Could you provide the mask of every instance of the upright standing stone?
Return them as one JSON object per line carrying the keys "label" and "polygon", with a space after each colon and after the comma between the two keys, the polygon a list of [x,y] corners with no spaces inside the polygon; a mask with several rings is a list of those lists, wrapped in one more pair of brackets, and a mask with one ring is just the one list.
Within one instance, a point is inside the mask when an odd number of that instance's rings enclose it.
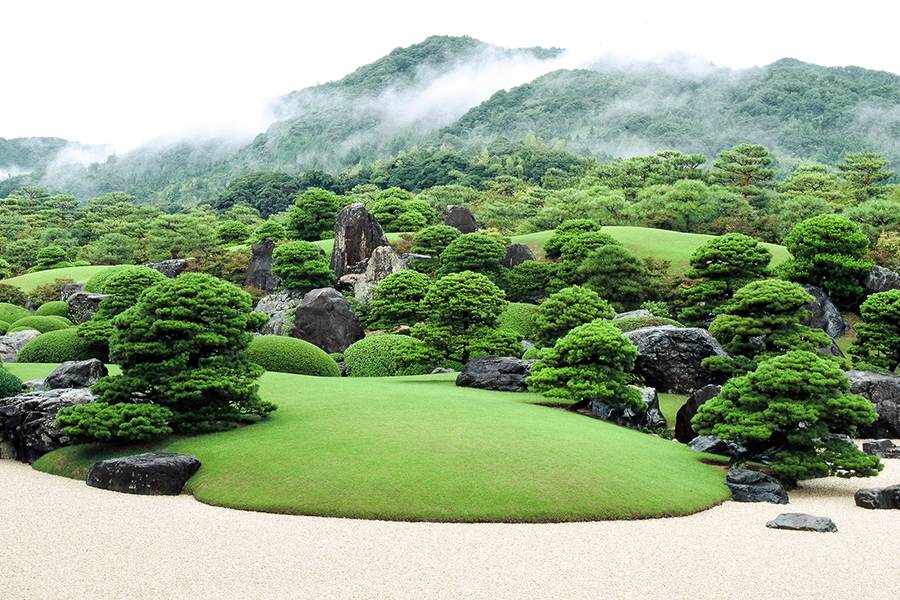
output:
{"label": "upright standing stone", "polygon": [[355,203],[342,209],[337,215],[335,225],[335,235],[330,267],[338,279],[344,275],[350,267],[363,260],[367,260],[378,247],[388,245],[387,239],[380,225],[375,217],[366,210],[364,203]]}
{"label": "upright standing stone", "polygon": [[244,287],[251,286],[263,290],[268,294],[272,294],[279,283],[279,278],[272,273],[272,267],[274,262],[273,255],[275,244],[274,240],[268,239],[264,239],[260,243],[251,245],[252,253],[245,280]]}
{"label": "upright standing stone", "polygon": [[534,261],[535,257],[532,251],[526,244],[517,243],[506,247],[506,253],[504,257],[501,261],[501,265],[508,269],[511,269],[519,264],[529,261]]}
{"label": "upright standing stone", "polygon": [[444,225],[454,227],[464,234],[471,233],[477,230],[477,226],[473,214],[467,207],[462,206],[448,205],[444,214]]}
{"label": "upright standing stone", "polygon": [[289,336],[305,340],[321,348],[327,353],[342,353],[353,343],[365,337],[364,331],[350,305],[341,293],[333,288],[320,288],[308,292],[296,310],[294,321],[289,330]]}
{"label": "upright standing stone", "polygon": [[824,330],[833,340],[843,337],[849,328],[849,324],[822,289],[811,285],[804,285],[804,290],[814,297],[814,301],[804,307],[811,311],[811,317],[800,322],[803,325]]}
{"label": "upright standing stone", "polygon": [[704,403],[718,395],[722,386],[714,384],[709,384],[693,392],[688,398],[684,405],[680,407],[676,415],[676,421],[674,435],[675,439],[680,442],[686,444],[698,436],[693,430],[692,421],[698,410]]}

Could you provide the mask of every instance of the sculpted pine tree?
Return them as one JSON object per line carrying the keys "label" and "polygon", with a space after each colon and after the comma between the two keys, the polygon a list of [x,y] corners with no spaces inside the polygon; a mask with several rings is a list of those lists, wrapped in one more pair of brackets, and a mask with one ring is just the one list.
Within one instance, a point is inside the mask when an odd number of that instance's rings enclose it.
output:
{"label": "sculpted pine tree", "polygon": [[900,365],[900,289],[871,294],[860,306],[860,313],[864,322],[857,325],[857,336],[848,352],[853,356],[855,365],[861,368],[883,370],[894,373]]}
{"label": "sculpted pine tree", "polygon": [[771,180],[775,172],[771,169],[767,168],[773,161],[767,149],[763,145],[743,143],[736,146],[730,150],[720,152],[717,159],[712,164],[714,170],[712,176],[716,181],[740,194],[756,208],[765,208],[768,200],[768,190],[772,185]]}
{"label": "sculpted pine tree", "polygon": [[598,319],[610,319],[615,316],[615,312],[611,306],[594,291],[588,288],[580,286],[572,286],[550,295],[548,299],[541,304],[535,321],[537,328],[537,344],[543,347],[550,347],[576,327],[580,326]]}
{"label": "sculpted pine tree", "polygon": [[375,297],[370,304],[369,329],[389,329],[402,325],[413,325],[425,318],[419,306],[431,286],[428,277],[414,270],[403,270],[389,275],[377,285]]}
{"label": "sculpted pine tree", "polygon": [[278,289],[299,289],[308,290],[333,286],[335,278],[326,259],[322,254],[318,246],[308,241],[297,241],[280,244],[273,251],[273,263],[272,272],[281,279]]}

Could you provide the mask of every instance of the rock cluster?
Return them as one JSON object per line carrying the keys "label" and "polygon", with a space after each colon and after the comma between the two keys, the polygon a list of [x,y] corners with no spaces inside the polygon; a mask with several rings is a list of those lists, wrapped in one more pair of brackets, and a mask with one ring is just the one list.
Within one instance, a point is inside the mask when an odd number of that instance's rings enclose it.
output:
{"label": "rock cluster", "polygon": [[854,497],[856,505],[863,508],[872,509],[896,509],[900,508],[900,485],[887,486],[889,487],[861,489],[856,492]]}
{"label": "rock cluster", "polygon": [[637,413],[629,408],[623,410],[612,408],[602,402],[592,401],[588,404],[588,409],[599,419],[634,429],[654,429],[667,426],[667,422],[660,409],[658,394],[654,388],[640,388],[641,399],[647,407],[642,413]]}
{"label": "rock cluster", "polygon": [[891,439],[880,439],[876,440],[864,441],[862,445],[863,452],[867,454],[876,456],[880,458],[888,458],[886,459],[900,458],[900,446],[894,445]]}
{"label": "rock cluster", "polygon": [[499,262],[503,267],[510,269],[522,263],[535,260],[535,256],[531,250],[527,245],[520,243],[516,243],[506,247],[506,252],[504,258]]}
{"label": "rock cluster", "polygon": [[108,374],[108,368],[98,359],[91,359],[84,361],[65,361],[44,379],[44,389],[50,389],[88,388],[96,383],[103,377]]}
{"label": "rock cluster", "polygon": [[799,323],[803,325],[824,330],[833,340],[843,337],[849,328],[849,324],[843,317],[840,312],[823,290],[811,285],[804,285],[804,290],[816,299],[804,307],[812,312],[809,318]]}
{"label": "rock cluster", "polygon": [[477,225],[471,210],[464,206],[448,205],[445,210],[443,219],[444,225],[454,227],[464,234],[471,233],[477,230]]}
{"label": "rock cluster", "polygon": [[863,283],[866,295],[896,289],[900,289],[900,274],[884,267],[874,265],[864,280]]}
{"label": "rock cluster", "polygon": [[244,283],[244,287],[254,287],[263,290],[268,294],[272,294],[279,282],[279,278],[272,273],[272,267],[274,263],[273,254],[275,243],[272,239],[265,239],[259,243],[251,245],[251,257]]}
{"label": "rock cluster", "polygon": [[349,268],[363,260],[369,258],[377,247],[388,245],[387,239],[380,225],[375,217],[366,210],[364,203],[354,203],[342,209],[337,215],[335,225],[335,235],[330,267],[336,278],[340,279],[345,274],[349,272]]}
{"label": "rock cluster", "polygon": [[69,444],[70,440],[64,431],[53,426],[60,408],[93,402],[95,398],[88,389],[54,389],[25,393],[0,400],[0,458],[11,458],[23,462],[32,463],[45,454]]}
{"label": "rock cluster", "polygon": [[157,263],[149,263],[144,265],[155,270],[156,270],[171,279],[175,278],[182,273],[187,266],[188,262],[186,259],[170,259]]}
{"label": "rock cluster", "polygon": [[675,439],[682,443],[686,444],[692,441],[698,435],[694,432],[691,421],[700,407],[707,401],[717,396],[721,390],[722,385],[710,384],[693,392],[677,412],[674,434]]}
{"label": "rock cluster", "polygon": [[305,294],[305,290],[293,289],[287,289],[262,298],[254,309],[254,312],[258,312],[269,316],[269,321],[263,326],[261,333],[265,335],[287,335],[290,325],[294,318],[294,312],[301,303]]}
{"label": "rock cluster", "polygon": [[106,294],[79,292],[69,297],[67,301],[68,309],[69,313],[72,317],[73,322],[79,324],[90,320],[97,311],[101,302],[110,296]]}

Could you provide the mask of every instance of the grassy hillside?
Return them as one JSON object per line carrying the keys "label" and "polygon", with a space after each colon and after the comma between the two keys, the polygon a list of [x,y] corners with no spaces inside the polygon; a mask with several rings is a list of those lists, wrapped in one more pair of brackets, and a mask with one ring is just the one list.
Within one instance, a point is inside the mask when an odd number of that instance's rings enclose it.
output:
{"label": "grassy hillside", "polygon": [[76,282],[83,283],[97,273],[105,270],[111,267],[104,265],[94,265],[90,266],[68,267],[31,273],[3,280],[2,283],[15,286],[19,288],[26,293],[41,285],[52,282],[56,279],[72,279]]}
{"label": "grassy hillside", "polygon": [[[331,379],[267,373],[262,378],[261,395],[281,406],[267,421],[231,432],[177,440],[164,446],[169,450],[197,455],[204,465],[187,487],[199,500],[215,505],[268,512],[392,520],[544,522],[642,518],[687,514],[713,506],[729,496],[720,471],[699,462],[702,457],[684,446],[565,411],[531,404],[543,400],[537,395],[494,392],[455,387],[454,374],[399,378]],[[51,472],[63,472],[79,459],[86,465],[109,452],[88,445],[60,450],[41,459],[34,467]]]}

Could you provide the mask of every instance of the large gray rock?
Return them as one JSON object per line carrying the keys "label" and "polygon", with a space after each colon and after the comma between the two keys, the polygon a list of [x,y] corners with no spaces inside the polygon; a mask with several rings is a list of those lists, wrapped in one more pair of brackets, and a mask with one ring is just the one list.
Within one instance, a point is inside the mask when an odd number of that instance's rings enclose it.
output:
{"label": "large gray rock", "polygon": [[688,446],[694,451],[715,454],[720,456],[735,457],[743,456],[747,452],[747,448],[742,444],[736,441],[728,440],[724,440],[712,435],[706,435],[702,436],[697,436],[688,442]]}
{"label": "large gray rock", "polygon": [[530,248],[526,245],[521,243],[516,243],[506,247],[506,252],[504,258],[500,260],[501,265],[508,269],[510,269],[522,263],[536,260],[534,255]]}
{"label": "large gray rock", "polygon": [[810,531],[823,533],[828,532],[837,532],[837,527],[833,520],[827,517],[819,517],[802,513],[784,513],[772,520],[767,522],[766,526],[775,529],[782,529],[800,531]]}
{"label": "large gray rock", "polygon": [[201,468],[201,461],[193,456],[160,451],[101,461],[93,464],[88,473],[86,483],[90,486],[118,492],[145,495],[180,495],[185,483]]}
{"label": "large gray rock", "polygon": [[0,352],[3,362],[15,362],[18,354],[25,345],[33,339],[39,336],[40,332],[36,330],[23,330],[25,331],[14,332],[0,337]]}
{"label": "large gray rock", "polygon": [[404,270],[409,270],[409,265],[389,246],[381,246],[376,248],[366,262],[365,272],[361,274],[347,274],[341,277],[341,282],[348,287],[352,287],[354,291],[354,297],[360,304],[369,304],[374,298],[376,289],[379,283],[391,274]]}
{"label": "large gray rock", "polygon": [[274,263],[273,254],[275,244],[274,240],[266,239],[258,243],[251,246],[251,257],[244,283],[244,287],[253,287],[264,290],[268,294],[272,294],[280,282],[279,278],[272,273],[272,267]]}
{"label": "large gray rock", "polygon": [[67,301],[72,296],[77,293],[82,292],[85,284],[83,283],[70,283],[61,285],[61,301]]}
{"label": "large gray rock", "polygon": [[342,353],[353,343],[365,337],[364,331],[351,307],[342,294],[333,288],[318,288],[307,293],[296,310],[294,320],[289,330],[289,336],[305,340],[321,348],[327,353]]}
{"label": "large gray rock", "polygon": [[445,225],[453,227],[457,229],[464,234],[471,233],[477,230],[477,225],[473,215],[470,209],[464,206],[448,205],[445,210],[443,220]]}
{"label": "large gray rock", "polygon": [[739,502],[766,502],[778,504],[789,504],[788,496],[783,487],[775,478],[757,471],[737,469],[728,472],[725,483],[732,493],[733,500]]}
{"label": "large gray rock", "polygon": [[696,414],[699,408],[707,401],[717,396],[721,390],[721,385],[711,384],[694,391],[688,398],[684,405],[680,407],[676,415],[676,422],[674,431],[675,435],[675,439],[682,443],[687,444],[697,436],[693,429],[691,421]]}
{"label": "large gray rock", "polygon": [[900,274],[884,267],[874,265],[864,280],[863,283],[866,295],[870,295],[874,293],[886,291],[894,289],[900,289]]}
{"label": "large gray rock", "polygon": [[149,263],[144,265],[155,270],[156,270],[171,279],[175,278],[182,273],[187,266],[188,262],[186,259],[170,259],[157,263]]}
{"label": "large gray rock", "polygon": [[856,505],[863,508],[872,509],[896,509],[900,508],[900,485],[887,486],[889,487],[861,489],[856,492],[854,497]]}
{"label": "large gray rock", "polygon": [[890,439],[879,439],[875,440],[864,441],[862,445],[862,449],[864,453],[882,458],[893,459],[900,458],[900,446],[895,445]]}
{"label": "large gray rock", "polygon": [[614,319],[630,318],[639,317],[653,317],[652,313],[648,310],[642,309],[636,309],[638,310],[629,311],[621,313],[617,313],[613,318]]}
{"label": "large gray rock", "polygon": [[721,376],[711,373],[701,365],[702,360],[711,356],[727,356],[719,343],[703,328],[679,328],[672,326],[658,326],[638,329],[622,334],[634,343],[639,353],[635,366],[635,372],[643,378],[646,384],[664,392],[683,394],[688,394],[708,384],[721,383]]}
{"label": "large gray rock", "polygon": [[647,407],[643,413],[637,413],[629,408],[623,409],[614,409],[601,402],[591,401],[588,405],[588,409],[599,419],[634,429],[654,429],[667,426],[667,422],[660,409],[658,394],[654,388],[640,388],[641,399]]}
{"label": "large gray rock", "polygon": [[849,324],[822,289],[811,285],[804,285],[804,290],[816,299],[805,307],[813,313],[808,319],[801,321],[802,325],[821,329],[833,339],[843,338],[849,328]]}
{"label": "large gray rock", "polygon": [[88,320],[97,312],[100,303],[110,296],[106,294],[80,292],[74,294],[67,300],[68,310],[74,323],[79,324]]}
{"label": "large gray rock", "polygon": [[58,389],[25,393],[0,400],[0,458],[11,458],[23,462],[32,463],[45,454],[69,444],[70,440],[64,431],[53,427],[58,412],[60,408],[93,402],[95,398],[88,389]]}
{"label": "large gray rock", "polygon": [[376,248],[388,245],[387,239],[380,225],[375,217],[366,210],[364,203],[354,203],[344,208],[337,214],[335,225],[335,235],[330,267],[332,271],[338,279],[348,272],[349,268],[370,257]]}
{"label": "large gray rock", "polygon": [[900,437],[900,409],[900,376],[877,372],[863,371],[849,371],[845,373],[850,381],[851,387],[850,392],[864,397],[872,401],[879,416],[872,424],[860,427],[857,431],[857,437],[877,439],[886,438],[895,439]]}
{"label": "large gray rock", "polygon": [[463,367],[456,380],[456,385],[458,386],[500,391],[521,392],[528,392],[528,387],[525,380],[529,376],[531,367],[537,360],[524,360],[507,357],[480,357],[469,361]]}
{"label": "large gray rock", "polygon": [[84,361],[65,361],[51,373],[44,381],[44,389],[89,388],[109,373],[108,368],[98,359],[94,358]]}
{"label": "large gray rock", "polygon": [[273,295],[266,296],[260,300],[253,311],[269,315],[269,320],[263,327],[261,331],[262,335],[286,335],[294,318],[294,312],[301,303],[306,292],[299,289],[285,289]]}

